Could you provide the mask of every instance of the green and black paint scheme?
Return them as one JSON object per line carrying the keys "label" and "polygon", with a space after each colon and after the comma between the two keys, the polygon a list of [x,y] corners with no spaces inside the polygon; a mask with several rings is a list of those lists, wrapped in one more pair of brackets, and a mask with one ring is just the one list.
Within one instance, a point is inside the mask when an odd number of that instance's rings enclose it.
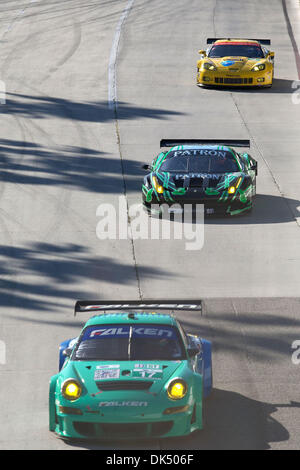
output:
{"label": "green and black paint scheme", "polygon": [[220,140],[210,139],[204,140],[194,139],[172,140],[161,140],[160,147],[167,147],[153,161],[151,165],[143,165],[143,169],[151,171],[144,178],[142,189],[143,204],[147,211],[153,213],[162,212],[166,207],[169,212],[172,207],[189,205],[193,208],[198,204],[204,204],[204,214],[226,214],[232,216],[251,211],[256,190],[257,162],[246,152],[237,152],[234,147],[250,148],[250,140],[230,140],[226,139]]}
{"label": "green and black paint scheme", "polygon": [[166,437],[186,435],[203,427],[203,400],[212,393],[212,365],[211,342],[198,336],[186,334],[175,315],[176,310],[201,312],[202,306],[201,300],[162,300],[130,301],[77,301],[74,312],[81,312],[101,311],[87,321],[78,337],[61,343],[59,357],[59,372],[51,378],[49,396],[49,429],[64,438],[96,439]]}

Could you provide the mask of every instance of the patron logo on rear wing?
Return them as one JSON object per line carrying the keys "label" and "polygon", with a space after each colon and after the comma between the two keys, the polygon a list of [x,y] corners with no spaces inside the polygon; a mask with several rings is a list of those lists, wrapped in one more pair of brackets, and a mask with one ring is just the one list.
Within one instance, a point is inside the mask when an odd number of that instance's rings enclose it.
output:
{"label": "patron logo on rear wing", "polygon": [[198,300],[148,300],[138,301],[134,300],[126,301],[114,301],[82,300],[76,302],[74,310],[74,317],[78,312],[101,311],[129,311],[127,310],[135,311],[139,310],[142,311],[151,310],[149,311],[158,310],[167,310],[172,311],[183,310],[202,311],[202,300],[197,299]]}

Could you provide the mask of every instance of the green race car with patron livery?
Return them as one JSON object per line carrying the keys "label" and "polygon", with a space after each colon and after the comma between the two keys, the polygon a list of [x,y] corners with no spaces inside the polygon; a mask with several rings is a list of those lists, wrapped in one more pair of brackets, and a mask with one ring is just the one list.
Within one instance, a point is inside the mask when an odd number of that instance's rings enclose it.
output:
{"label": "green race car with patron livery", "polygon": [[142,187],[142,194],[143,204],[147,211],[154,214],[166,212],[182,212],[186,210],[194,210],[202,206],[205,215],[222,214],[231,216],[251,212],[256,191],[257,162],[246,151],[237,152],[237,147],[250,148],[250,140],[208,139],[204,140],[196,139],[177,139],[169,140],[163,139],[159,146],[164,149],[153,161],[151,165],[143,165],[143,169],[150,171],[145,177]]}
{"label": "green race car with patron livery", "polygon": [[202,306],[201,301],[159,301],[77,301],[74,312],[87,313],[93,311],[100,312],[88,320],[77,338],[65,341],[60,345],[59,360],[59,372],[51,378],[49,394],[49,429],[64,438],[96,439],[165,437],[185,435],[203,428],[203,400],[212,392],[212,372],[211,343],[199,336],[186,334],[181,325],[172,312],[179,311],[201,312]]}

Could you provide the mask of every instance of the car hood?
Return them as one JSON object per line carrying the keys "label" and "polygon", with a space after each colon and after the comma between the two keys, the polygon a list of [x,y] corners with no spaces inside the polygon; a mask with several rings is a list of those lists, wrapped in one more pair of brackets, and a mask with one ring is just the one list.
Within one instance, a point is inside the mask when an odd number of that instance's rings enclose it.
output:
{"label": "car hood", "polygon": [[226,56],[228,57],[216,58],[208,58],[208,60],[212,62],[218,69],[228,73],[233,72],[250,71],[256,64],[261,63],[265,63],[265,59],[263,58],[256,59],[244,57],[238,57]]}
{"label": "car hood", "polygon": [[69,377],[78,378],[90,394],[98,394],[100,389],[101,392],[121,392],[126,390],[127,394],[129,390],[137,392],[141,390],[147,390],[151,393],[159,393],[166,382],[176,373],[180,373],[186,368],[187,360],[169,361],[150,361],[152,360],[140,361],[136,361],[71,361],[64,371],[65,378]]}

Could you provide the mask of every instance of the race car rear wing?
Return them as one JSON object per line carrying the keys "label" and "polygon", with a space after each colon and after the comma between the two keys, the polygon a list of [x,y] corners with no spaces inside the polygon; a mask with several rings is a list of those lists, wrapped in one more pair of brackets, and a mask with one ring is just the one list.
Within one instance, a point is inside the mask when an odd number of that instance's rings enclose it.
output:
{"label": "race car rear wing", "polygon": [[245,147],[250,148],[250,140],[244,139],[235,140],[233,139],[162,139],[160,142],[160,147],[172,147],[178,145],[195,145],[199,144],[216,145],[220,145],[236,147]]}
{"label": "race car rear wing", "polygon": [[129,310],[134,311],[139,310],[143,311],[148,310],[152,311],[155,310],[162,310],[177,311],[179,310],[202,311],[202,301],[198,299],[194,300],[158,300],[131,300],[127,301],[121,300],[116,301],[107,300],[103,301],[95,300],[80,300],[76,302],[74,310],[74,317],[78,313],[97,311],[102,311],[102,312],[115,310],[120,311],[127,311]]}
{"label": "race car rear wing", "polygon": [[254,39],[246,38],[248,39],[240,38],[227,38],[221,37],[223,38],[207,38],[207,44],[212,44],[216,41],[221,40],[233,40],[231,39],[243,40],[248,41],[246,40],[254,41],[258,41],[260,44],[265,45],[271,45],[271,40],[269,39]]}

